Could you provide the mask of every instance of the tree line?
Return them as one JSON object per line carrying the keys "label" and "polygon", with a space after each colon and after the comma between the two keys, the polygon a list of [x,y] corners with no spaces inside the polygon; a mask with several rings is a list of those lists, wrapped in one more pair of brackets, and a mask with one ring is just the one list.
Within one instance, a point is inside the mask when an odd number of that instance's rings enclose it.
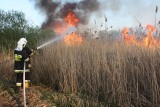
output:
{"label": "tree line", "polygon": [[26,37],[28,41],[28,45],[33,48],[34,47],[36,47],[40,41],[47,39],[54,36],[54,32],[49,30],[43,29],[40,28],[42,27],[36,26],[29,24],[29,21],[25,18],[25,14],[23,12],[15,11],[14,10],[8,11],[0,10],[0,51],[6,51],[11,49],[11,50],[15,48],[17,44],[17,42],[20,38],[25,37]]}

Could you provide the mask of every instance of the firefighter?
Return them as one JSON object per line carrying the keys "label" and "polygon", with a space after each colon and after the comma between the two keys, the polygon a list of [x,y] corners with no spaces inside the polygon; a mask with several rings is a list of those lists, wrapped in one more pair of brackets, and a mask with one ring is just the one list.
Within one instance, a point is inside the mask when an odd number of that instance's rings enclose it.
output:
{"label": "firefighter", "polygon": [[[24,45],[25,47],[24,42],[20,41],[18,41],[17,46],[17,47],[14,51],[14,71],[16,74],[16,85],[17,91],[16,89],[17,93],[21,87],[22,89],[23,85],[23,79],[24,65],[25,61],[27,63],[29,60],[29,58],[25,52],[24,50],[23,52]],[[30,73],[29,69],[25,69],[26,77],[25,77],[27,80],[28,76],[27,77],[28,73],[29,71]]]}
{"label": "firefighter", "polygon": [[[22,38],[18,41],[21,41],[24,45],[23,51],[25,52],[29,59],[28,63],[27,61],[26,64],[26,68],[30,70],[31,68],[31,63],[30,58],[33,54],[34,56],[34,52],[35,53],[33,49],[29,49],[26,45],[27,45],[27,41],[26,38]],[[28,71],[27,76],[25,83],[26,81],[26,88],[28,88],[30,83],[30,74]]]}

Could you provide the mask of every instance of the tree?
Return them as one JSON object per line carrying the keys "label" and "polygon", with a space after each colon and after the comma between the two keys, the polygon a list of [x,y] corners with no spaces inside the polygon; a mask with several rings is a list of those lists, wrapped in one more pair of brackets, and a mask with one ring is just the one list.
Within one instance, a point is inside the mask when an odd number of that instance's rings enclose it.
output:
{"label": "tree", "polygon": [[[25,14],[23,12],[13,11],[14,10],[6,12],[2,10],[0,10],[0,50],[6,50],[15,48],[18,40],[22,37],[26,37],[28,41],[29,39],[28,45],[32,47],[36,46],[37,42],[43,38],[43,39],[47,37],[48,37],[48,33],[51,31],[48,31],[40,29],[40,27],[36,26],[36,27],[32,25],[29,25],[27,19],[26,21]],[[49,35],[52,36],[54,35],[52,31],[52,35]]]}
{"label": "tree", "polygon": [[20,37],[24,37],[29,26],[27,23],[27,19],[26,21],[24,13],[16,11],[10,11],[6,12],[2,10],[0,10],[0,39],[1,49],[7,49],[15,47],[16,43],[15,41],[17,41]]}

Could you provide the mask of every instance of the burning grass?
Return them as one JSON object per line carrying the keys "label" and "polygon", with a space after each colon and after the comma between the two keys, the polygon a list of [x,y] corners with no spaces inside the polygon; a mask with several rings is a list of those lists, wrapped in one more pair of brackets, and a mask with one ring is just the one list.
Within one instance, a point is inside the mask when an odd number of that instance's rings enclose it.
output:
{"label": "burning grass", "polygon": [[[155,38],[154,30],[155,32],[156,28],[155,27],[151,25],[147,25],[146,30],[147,28],[147,33],[144,38],[141,38],[141,40],[138,40],[135,35],[136,34],[127,34],[129,33],[129,29],[128,28],[124,28],[122,32],[123,39],[124,39],[127,44],[138,45],[138,46],[142,46],[142,45],[147,47],[150,48],[154,48],[156,46],[160,47],[158,46],[160,46],[160,42],[159,38]],[[131,32],[134,33],[136,32]],[[143,37],[142,34],[141,36]]]}
{"label": "burning grass", "polygon": [[[160,95],[159,91],[160,79],[159,67],[160,63],[160,52],[159,48],[148,48],[144,46],[137,46],[121,43],[107,43],[106,41],[96,40],[91,40],[89,41],[83,41],[83,44],[76,46],[67,46],[66,44],[60,43],[48,46],[44,49],[38,51],[40,52],[32,58],[32,63],[33,67],[32,70],[33,74],[32,75],[34,83],[42,83],[51,87],[59,92],[61,92],[68,96],[73,95],[77,96],[83,100],[83,104],[89,101],[95,102],[99,102],[95,104],[100,104],[104,106],[122,106],[126,107],[131,106],[160,106]],[[66,97],[70,99],[64,101],[74,101],[74,97]],[[93,103],[87,103],[90,107]],[[10,68],[8,68],[8,71],[12,72]],[[61,105],[63,102],[61,99]]]}

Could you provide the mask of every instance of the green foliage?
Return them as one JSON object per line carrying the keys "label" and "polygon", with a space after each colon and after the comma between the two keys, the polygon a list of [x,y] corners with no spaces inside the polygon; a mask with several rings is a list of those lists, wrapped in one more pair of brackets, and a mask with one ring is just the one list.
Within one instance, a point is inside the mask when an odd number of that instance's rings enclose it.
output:
{"label": "green foliage", "polygon": [[38,43],[38,41],[43,40],[43,39],[49,37],[47,36],[52,36],[54,35],[53,32],[46,30],[45,31],[41,29],[37,26],[36,27],[32,25],[28,24],[28,20],[26,20],[25,15],[23,12],[13,11],[14,10],[6,12],[2,10],[0,10],[0,50],[4,50],[3,51],[10,49],[14,49],[16,46],[18,40],[23,37],[26,37],[28,41],[28,45],[31,47],[35,47]]}
{"label": "green foliage", "polygon": [[15,45],[15,41],[16,41],[21,37],[23,36],[21,35],[24,35],[27,24],[25,23],[28,21],[26,21],[23,13],[15,11],[11,11],[7,12],[0,10],[0,40],[1,48],[4,49],[4,48],[6,49],[15,47],[16,43]]}

